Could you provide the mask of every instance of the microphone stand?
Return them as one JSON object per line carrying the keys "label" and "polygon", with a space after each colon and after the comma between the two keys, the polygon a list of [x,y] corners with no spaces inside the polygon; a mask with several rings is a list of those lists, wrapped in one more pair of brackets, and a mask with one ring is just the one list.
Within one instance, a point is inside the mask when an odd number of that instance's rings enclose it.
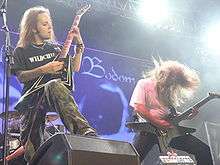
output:
{"label": "microphone stand", "polygon": [[8,164],[6,160],[7,153],[8,137],[7,138],[8,132],[8,120],[9,102],[9,82],[11,65],[14,63],[12,55],[13,53],[11,45],[10,38],[9,30],[7,24],[7,20],[6,16],[7,10],[6,11],[7,5],[7,0],[3,0],[3,2],[0,9],[0,13],[2,17],[3,21],[3,24],[2,29],[5,33],[5,58],[4,65],[5,77],[4,75],[5,81],[5,85],[3,89],[4,91],[5,89],[5,106],[2,107],[5,107],[5,113],[4,130],[4,144],[3,149],[4,147],[3,156],[4,165],[6,165]]}

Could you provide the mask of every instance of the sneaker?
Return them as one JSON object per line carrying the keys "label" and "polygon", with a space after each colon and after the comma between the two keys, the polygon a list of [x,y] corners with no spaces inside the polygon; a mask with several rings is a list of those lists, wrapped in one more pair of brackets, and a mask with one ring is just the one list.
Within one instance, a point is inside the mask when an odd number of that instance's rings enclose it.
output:
{"label": "sneaker", "polygon": [[85,136],[90,137],[97,137],[99,136],[95,133],[97,132],[95,132],[89,131],[91,132],[87,132],[83,135]]}

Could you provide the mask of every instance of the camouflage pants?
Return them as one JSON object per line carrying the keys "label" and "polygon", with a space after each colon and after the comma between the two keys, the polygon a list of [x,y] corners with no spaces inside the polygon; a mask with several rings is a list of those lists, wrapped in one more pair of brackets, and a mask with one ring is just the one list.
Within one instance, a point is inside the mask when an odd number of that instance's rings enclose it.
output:
{"label": "camouflage pants", "polygon": [[[86,119],[80,113],[74,99],[71,95],[71,92],[63,85],[61,81],[57,80],[51,80],[45,85],[43,92],[42,91],[37,94],[30,100],[32,100],[31,104],[33,105],[26,109],[21,111],[21,124],[20,128],[21,134],[21,141],[25,148],[25,160],[30,161],[33,156],[35,152],[43,141],[43,136],[45,125],[45,120],[46,112],[50,109],[57,112],[65,126],[71,134],[85,135],[89,133],[96,133],[96,131],[91,127]],[[24,105],[23,107],[28,107]]]}

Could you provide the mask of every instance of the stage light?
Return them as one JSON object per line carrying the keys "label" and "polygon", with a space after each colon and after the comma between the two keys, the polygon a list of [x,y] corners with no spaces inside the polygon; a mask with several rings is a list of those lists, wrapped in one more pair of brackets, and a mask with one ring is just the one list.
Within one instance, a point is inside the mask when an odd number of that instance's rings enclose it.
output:
{"label": "stage light", "polygon": [[208,30],[205,37],[205,43],[206,43],[208,48],[214,51],[218,51],[219,53],[220,49],[219,45],[220,41],[220,23],[213,25],[208,29]]}
{"label": "stage light", "polygon": [[139,4],[139,8],[136,14],[137,14],[140,19],[149,24],[154,25],[163,21],[167,19],[165,18],[168,18],[170,14],[169,13],[169,5],[167,0],[141,0],[141,2]]}

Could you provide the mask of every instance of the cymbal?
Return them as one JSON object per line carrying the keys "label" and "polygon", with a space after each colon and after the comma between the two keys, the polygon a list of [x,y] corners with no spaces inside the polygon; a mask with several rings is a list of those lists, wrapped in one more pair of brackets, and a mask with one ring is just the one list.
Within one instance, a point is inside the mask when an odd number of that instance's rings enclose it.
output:
{"label": "cymbal", "polygon": [[46,122],[51,122],[58,119],[59,117],[59,115],[55,114],[50,114],[46,115],[46,116],[45,120],[46,118]]}
{"label": "cymbal", "polygon": [[[20,116],[19,112],[15,111],[9,111],[8,114],[8,119],[15,119],[20,118]],[[0,115],[0,116],[1,119],[5,119],[5,115],[6,117],[5,112],[2,112]]]}

